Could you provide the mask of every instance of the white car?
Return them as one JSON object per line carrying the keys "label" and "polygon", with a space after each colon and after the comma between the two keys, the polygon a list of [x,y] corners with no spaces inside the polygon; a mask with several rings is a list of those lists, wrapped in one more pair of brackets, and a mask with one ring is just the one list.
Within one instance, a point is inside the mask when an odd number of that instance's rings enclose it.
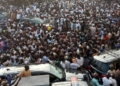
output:
{"label": "white car", "polygon": [[[41,75],[49,75],[50,77],[50,82],[58,81],[62,81],[66,79],[65,78],[66,76],[64,71],[58,67],[51,64],[47,64],[49,63],[45,64],[37,64],[29,65],[29,66],[31,73],[32,76]],[[6,67],[0,69],[0,77],[3,77],[7,75],[11,75],[14,76],[21,72],[23,69],[24,71],[24,65],[20,66],[16,66]]]}
{"label": "white car", "polygon": [[[45,64],[33,64],[29,65],[29,66],[32,76],[47,75],[49,75],[50,84],[54,83],[53,84],[53,86],[54,86],[55,82],[59,82],[63,81],[63,83],[65,83],[64,81],[69,82],[71,77],[77,77],[79,81],[80,80],[82,82],[87,84],[87,82],[83,81],[86,77],[88,81],[88,77],[87,73],[84,72],[84,73],[80,71],[79,70],[78,74],[74,73],[69,71],[70,72],[67,72],[56,66],[48,63]],[[24,70],[24,65],[20,65],[22,66],[17,66],[5,67],[0,69],[0,77],[6,77],[6,75],[12,75],[13,77],[19,73],[23,70]],[[87,86],[89,85],[84,85]],[[64,86],[66,86],[65,84]]]}
{"label": "white car", "polygon": [[98,72],[101,77],[102,74],[106,74],[109,69],[109,65],[112,64],[114,64],[114,68],[117,69],[118,69],[118,68],[120,64],[120,50],[113,50],[109,51],[106,51],[105,53],[98,55],[97,55],[93,57],[93,61],[91,65],[90,64],[91,68],[91,71],[94,72]]}

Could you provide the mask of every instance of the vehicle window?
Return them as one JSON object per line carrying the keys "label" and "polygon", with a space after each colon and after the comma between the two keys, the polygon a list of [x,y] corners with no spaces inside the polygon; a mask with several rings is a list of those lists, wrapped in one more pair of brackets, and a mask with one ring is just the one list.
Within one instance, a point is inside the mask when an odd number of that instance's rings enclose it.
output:
{"label": "vehicle window", "polygon": [[109,63],[104,63],[96,60],[95,59],[92,63],[93,66],[97,69],[104,72],[107,72],[109,68]]}
{"label": "vehicle window", "polygon": [[97,62],[97,60],[93,60],[92,63],[92,64],[94,67],[98,67]]}
{"label": "vehicle window", "polygon": [[109,70],[109,64],[107,63],[103,63],[101,67],[100,68],[101,71],[106,72]]}
{"label": "vehicle window", "polygon": [[32,77],[33,76],[42,75],[51,75],[49,73],[43,72],[31,72]]}
{"label": "vehicle window", "polygon": [[56,76],[60,79],[64,78],[63,77],[63,74],[62,69],[59,68],[59,67],[51,65],[50,68],[51,75],[52,74]]}
{"label": "vehicle window", "polygon": [[102,64],[103,63],[98,61],[98,67],[100,68]]}
{"label": "vehicle window", "polygon": [[58,78],[51,74],[50,75],[50,82],[53,82],[58,79]]}

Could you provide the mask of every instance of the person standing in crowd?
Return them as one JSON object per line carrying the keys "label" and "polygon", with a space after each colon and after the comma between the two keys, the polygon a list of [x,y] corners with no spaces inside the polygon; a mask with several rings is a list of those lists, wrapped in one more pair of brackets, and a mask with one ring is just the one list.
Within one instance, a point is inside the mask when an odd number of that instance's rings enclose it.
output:
{"label": "person standing in crowd", "polygon": [[94,77],[91,81],[91,82],[93,85],[94,86],[102,86],[104,85],[100,85],[98,81],[98,74],[96,73],[94,73],[93,76]]}
{"label": "person standing in crowd", "polygon": [[108,79],[112,81],[112,86],[118,86],[117,83],[116,78],[114,74],[111,74],[110,78]]}
{"label": "person standing in crowd", "polygon": [[77,55],[76,61],[77,65],[78,63],[80,67],[82,67],[84,63],[84,58],[79,55]]}
{"label": "person standing in crowd", "polygon": [[109,77],[110,79],[110,74],[109,73],[105,75],[105,77],[104,75],[102,79],[103,83],[103,86],[111,86],[112,84],[111,78],[110,80]]}
{"label": "person standing in crowd", "polygon": [[116,74],[116,72],[114,68],[114,65],[112,64],[111,63],[109,67],[110,69],[109,68],[108,73],[112,74]]}
{"label": "person standing in crowd", "polygon": [[120,66],[116,71],[116,75],[117,85],[119,86],[120,84]]}

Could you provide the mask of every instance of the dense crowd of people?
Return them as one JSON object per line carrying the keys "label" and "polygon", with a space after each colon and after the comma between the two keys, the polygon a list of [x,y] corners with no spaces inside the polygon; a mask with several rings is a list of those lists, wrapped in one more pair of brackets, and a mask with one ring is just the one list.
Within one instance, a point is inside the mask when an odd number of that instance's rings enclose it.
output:
{"label": "dense crowd of people", "polygon": [[[93,56],[112,49],[119,49],[120,47],[120,2],[118,1],[114,1],[110,3],[108,3],[104,0],[91,0],[84,2],[77,0],[53,0],[51,1],[47,0],[36,2],[32,0],[33,2],[26,0],[24,0],[28,2],[27,4],[23,4],[15,3],[19,5],[15,5],[14,3],[8,3],[13,0],[0,0],[1,1],[0,6],[0,12],[7,16],[8,20],[5,24],[0,26],[0,68],[11,65],[13,66],[21,64],[36,63],[45,63],[49,61],[51,62],[53,60],[59,61],[62,68],[69,68],[76,69],[82,67],[88,67],[91,61]],[[33,24],[29,22],[19,22],[20,18],[24,17],[28,17],[26,16],[38,17],[46,22],[50,22],[48,23],[53,26],[49,29],[45,26],[42,24]]]}

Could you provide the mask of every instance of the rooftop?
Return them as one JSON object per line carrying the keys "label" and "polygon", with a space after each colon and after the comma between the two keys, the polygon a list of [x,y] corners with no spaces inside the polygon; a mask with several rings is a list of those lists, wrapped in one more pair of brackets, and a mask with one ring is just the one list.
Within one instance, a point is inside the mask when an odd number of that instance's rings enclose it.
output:
{"label": "rooftop", "polygon": [[95,59],[102,62],[107,63],[111,63],[109,62],[115,61],[119,59],[120,59],[120,50],[115,50],[111,51],[108,51],[103,54],[94,56],[94,60]]}

